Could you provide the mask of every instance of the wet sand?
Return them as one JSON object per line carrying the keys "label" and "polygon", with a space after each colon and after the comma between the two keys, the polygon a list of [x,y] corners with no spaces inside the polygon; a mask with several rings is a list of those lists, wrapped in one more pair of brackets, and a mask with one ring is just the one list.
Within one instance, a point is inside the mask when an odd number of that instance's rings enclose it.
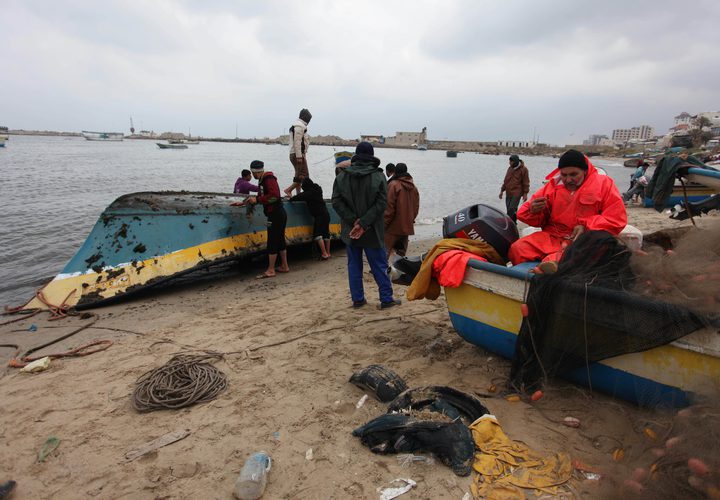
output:
{"label": "wet sand", "polygon": [[[487,393],[492,382],[500,386],[509,372],[509,362],[462,341],[450,324],[444,300],[407,302],[390,310],[378,311],[377,290],[369,273],[365,277],[368,306],[357,310],[350,307],[343,250],[337,247],[331,260],[322,262],[307,258],[291,261],[291,272],[272,279],[255,280],[252,272],[162,291],[134,301],[95,310],[98,322],[69,339],[44,351],[57,352],[100,338],[115,341],[108,350],[85,357],[54,360],[49,371],[31,376],[6,367],[0,382],[0,483],[11,478],[18,482],[15,498],[232,498],[233,484],[245,460],[253,451],[266,450],[275,459],[264,498],[378,498],[377,489],[402,476],[414,479],[418,486],[402,498],[460,498],[469,490],[470,478],[457,477],[441,463],[400,466],[396,456],[375,456],[350,434],[353,429],[384,412],[385,405],[371,398],[360,408],[355,407],[365,392],[347,382],[352,372],[373,362],[388,365],[413,386],[431,384],[448,385],[467,392]],[[645,426],[667,423],[675,413],[644,410],[564,382],[556,382],[537,403],[509,402],[497,396],[483,399],[509,436],[544,452],[563,451],[606,474],[603,482],[573,480],[574,493],[593,496],[614,491],[633,463],[643,459],[652,445],[642,431]],[[129,400],[139,375],[166,362],[175,353],[191,349],[233,352],[214,364],[228,376],[229,388],[214,401],[184,409],[137,414]],[[20,343],[25,349],[58,337],[91,320],[74,317],[51,323],[46,313],[0,328],[0,343]],[[189,436],[130,463],[125,453],[178,428],[190,430]],[[646,231],[683,225],[651,210],[630,207],[630,223]],[[60,446],[41,464],[36,455],[49,435],[60,439]],[[568,415],[580,419],[580,429],[567,428],[559,422]],[[411,242],[410,253],[429,248],[434,241]],[[615,463],[611,453],[622,446],[626,458]],[[1,348],[2,362],[10,358],[12,349]],[[395,286],[397,296],[404,300],[404,287]],[[39,327],[35,333],[26,330],[33,322]]]}

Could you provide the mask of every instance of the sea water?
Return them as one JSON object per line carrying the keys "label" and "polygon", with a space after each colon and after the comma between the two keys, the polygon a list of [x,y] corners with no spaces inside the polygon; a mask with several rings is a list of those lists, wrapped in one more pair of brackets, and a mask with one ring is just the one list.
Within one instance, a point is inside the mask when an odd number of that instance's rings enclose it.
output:
{"label": "sea water", "polygon": [[[259,159],[278,177],[281,189],[288,187],[294,172],[288,158],[288,146],[273,144],[225,143],[202,142],[183,150],[159,149],[152,140],[127,140],[120,142],[95,142],[76,137],[13,136],[0,150],[0,305],[16,305],[28,299],[36,289],[59,272],[80,246],[104,209],[118,197],[131,192],[174,190],[232,192],[235,180],[253,159]],[[387,163],[405,162],[420,192],[420,211],[416,224],[416,239],[440,238],[442,217],[463,207],[477,203],[485,203],[504,210],[504,201],[497,198],[509,162],[507,157],[462,152],[455,158],[447,158],[444,151],[376,148],[376,154],[383,168]],[[326,197],[330,197],[334,175],[334,152],[350,148],[311,145],[308,156],[310,176],[322,186]],[[531,193],[541,187],[543,178],[557,165],[557,159],[546,157],[524,157],[531,179]],[[630,171],[618,163],[595,161],[615,179],[623,192],[628,187]]]}

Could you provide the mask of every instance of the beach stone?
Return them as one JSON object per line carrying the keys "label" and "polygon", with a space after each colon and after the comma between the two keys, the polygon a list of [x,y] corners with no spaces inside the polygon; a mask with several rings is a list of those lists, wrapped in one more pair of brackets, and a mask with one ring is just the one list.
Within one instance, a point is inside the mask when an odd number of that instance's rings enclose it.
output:
{"label": "beach stone", "polygon": [[193,462],[195,463],[181,464],[171,467],[171,473],[173,477],[182,479],[183,478],[189,478],[194,476],[200,469],[200,464],[197,462]]}

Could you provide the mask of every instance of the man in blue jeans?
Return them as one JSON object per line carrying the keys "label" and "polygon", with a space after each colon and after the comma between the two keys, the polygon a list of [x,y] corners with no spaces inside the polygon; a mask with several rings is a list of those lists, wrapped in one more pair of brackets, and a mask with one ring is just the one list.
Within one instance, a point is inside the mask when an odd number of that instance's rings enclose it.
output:
{"label": "man in blue jeans", "polygon": [[333,207],[341,219],[341,237],[345,244],[347,253],[349,285],[354,308],[358,308],[367,304],[363,287],[363,265],[362,256],[364,251],[379,290],[381,310],[401,304],[399,300],[394,298],[391,282],[387,273],[387,261],[384,243],[384,213],[387,202],[387,185],[383,171],[379,168],[380,160],[374,156],[373,146],[367,142],[360,142],[357,147],[350,166],[338,173],[334,182],[332,198]]}

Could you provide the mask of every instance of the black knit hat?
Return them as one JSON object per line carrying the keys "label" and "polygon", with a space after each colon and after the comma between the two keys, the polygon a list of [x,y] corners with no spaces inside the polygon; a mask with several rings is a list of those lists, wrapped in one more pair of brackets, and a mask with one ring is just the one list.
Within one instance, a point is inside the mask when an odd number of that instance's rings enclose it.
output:
{"label": "black knit hat", "polygon": [[304,108],[300,111],[299,116],[299,118],[309,124],[310,120],[311,122],[312,115],[309,111],[308,109]]}
{"label": "black knit hat", "polygon": [[517,155],[514,154],[509,157],[509,161],[513,163],[519,163],[520,159],[518,155]]}
{"label": "black knit hat", "polygon": [[564,153],[560,158],[558,164],[558,168],[571,167],[576,167],[586,171],[588,170],[588,166],[587,161],[584,155],[580,152],[574,149],[570,149]]}
{"label": "black knit hat", "polygon": [[359,143],[356,147],[355,154],[358,155],[364,154],[362,155],[373,156],[374,154],[374,150],[373,145],[368,142],[364,141]]}
{"label": "black knit hat", "polygon": [[250,165],[250,170],[256,172],[263,171],[264,169],[264,162],[263,162],[259,160],[253,160]]}

